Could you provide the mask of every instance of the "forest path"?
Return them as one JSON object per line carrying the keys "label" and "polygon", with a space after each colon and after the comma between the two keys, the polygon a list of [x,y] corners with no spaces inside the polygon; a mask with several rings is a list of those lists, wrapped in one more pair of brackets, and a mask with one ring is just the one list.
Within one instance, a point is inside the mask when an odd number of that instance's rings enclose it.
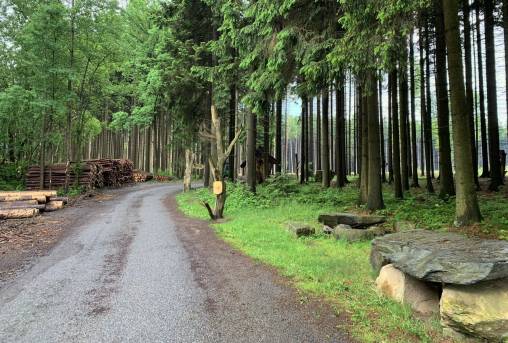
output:
{"label": "forest path", "polygon": [[79,226],[27,272],[0,290],[0,342],[288,342],[343,342],[349,340],[336,329],[339,320],[328,306],[316,300],[302,302],[285,280],[268,268],[253,262],[218,239],[205,222],[186,218],[177,211],[173,194],[180,190],[181,185],[147,184],[133,187],[112,200],[104,203],[91,213],[84,214]]}

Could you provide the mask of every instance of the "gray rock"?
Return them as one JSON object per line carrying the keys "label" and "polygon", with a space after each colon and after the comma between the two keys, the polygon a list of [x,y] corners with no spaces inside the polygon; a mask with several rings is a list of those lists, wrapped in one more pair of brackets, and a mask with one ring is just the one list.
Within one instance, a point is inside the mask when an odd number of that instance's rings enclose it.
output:
{"label": "gray rock", "polygon": [[351,226],[344,224],[338,224],[334,229],[333,235],[337,239],[343,239],[349,242],[355,242],[359,241],[370,240],[385,233],[384,229],[380,227],[373,227],[365,230],[352,228]]}
{"label": "gray rock", "polygon": [[333,228],[330,227],[326,225],[324,225],[322,231],[323,229],[323,233],[331,235],[333,232],[334,231]]}
{"label": "gray rock", "polygon": [[385,265],[391,263],[400,270],[418,279],[428,281],[448,284],[469,285],[482,281],[499,279],[508,277],[508,241],[486,240],[475,238],[470,238],[454,233],[443,233],[424,230],[413,230],[388,235],[373,240],[370,260],[372,266],[377,273]]}
{"label": "gray rock", "polygon": [[398,302],[410,305],[412,309],[421,314],[427,315],[439,313],[439,307],[440,295],[438,290],[430,286],[432,284],[421,281],[402,272],[390,264],[382,268],[376,282],[376,286],[379,292],[388,297]]}
{"label": "gray rock", "polygon": [[348,213],[335,213],[331,214],[323,214],[319,215],[318,220],[319,222],[329,226],[334,227],[340,224],[348,225],[354,228],[363,229],[378,224],[385,222],[385,217],[379,216],[370,216],[360,215]]}
{"label": "gray rock", "polygon": [[315,233],[315,229],[306,224],[299,223],[293,222],[291,222],[287,224],[288,230],[294,234],[298,237],[314,235]]}
{"label": "gray rock", "polygon": [[416,224],[413,223],[408,221],[396,221],[393,226],[394,233],[395,232],[399,232],[404,231],[415,230],[416,228]]}
{"label": "gray rock", "polygon": [[440,303],[441,321],[442,325],[460,333],[488,340],[490,342],[504,342],[508,341],[508,279],[501,280],[489,281],[467,286],[459,285],[446,285],[443,290]]}

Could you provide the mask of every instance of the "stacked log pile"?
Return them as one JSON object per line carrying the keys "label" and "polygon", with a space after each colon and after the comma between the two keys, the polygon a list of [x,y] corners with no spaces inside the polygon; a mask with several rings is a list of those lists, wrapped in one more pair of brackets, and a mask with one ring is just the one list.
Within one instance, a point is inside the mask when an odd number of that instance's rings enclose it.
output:
{"label": "stacked log pile", "polygon": [[156,181],[161,182],[168,182],[173,180],[174,179],[170,176],[158,175],[155,176]]}
{"label": "stacked log pile", "polygon": [[133,171],[133,176],[134,182],[139,183],[148,181],[153,179],[153,174],[145,171],[136,169],[136,170]]}
{"label": "stacked log pile", "polygon": [[[96,160],[88,160],[80,163],[76,162],[72,162],[65,164],[55,164],[44,167],[44,189],[55,189],[64,188],[67,186],[80,186],[87,189],[101,188],[107,186],[111,186],[116,187],[133,181],[133,164],[130,160],[116,159],[100,159]],[[35,190],[40,189],[40,185],[41,171],[39,166],[33,166],[28,169],[26,177],[26,186],[28,190]]]}
{"label": "stacked log pile", "polygon": [[58,197],[56,191],[27,191],[25,192],[0,192],[0,219],[8,219],[29,218],[37,216],[42,211],[48,212],[57,210],[63,208],[64,204],[68,201],[66,197]]}

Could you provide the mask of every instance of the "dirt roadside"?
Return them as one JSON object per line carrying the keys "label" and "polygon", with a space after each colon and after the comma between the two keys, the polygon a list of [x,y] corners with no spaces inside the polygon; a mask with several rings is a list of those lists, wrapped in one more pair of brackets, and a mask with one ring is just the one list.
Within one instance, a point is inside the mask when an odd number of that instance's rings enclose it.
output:
{"label": "dirt roadside", "polygon": [[[224,341],[234,341],[241,338],[234,336],[239,332],[246,332],[250,328],[236,327],[236,333],[230,331],[231,321],[241,325],[237,318],[247,318],[240,323],[256,322],[256,318],[248,318],[251,314],[267,312],[274,310],[291,314],[287,321],[299,320],[297,324],[308,332],[310,341],[329,342],[353,342],[354,340],[347,334],[348,328],[351,324],[346,315],[338,315],[329,303],[319,298],[315,298],[299,293],[287,278],[280,276],[275,269],[255,261],[233,248],[217,236],[208,222],[187,217],[179,211],[174,195],[166,199],[166,205],[176,225],[178,237],[190,257],[192,270],[196,281],[207,294],[207,310],[218,328],[223,334]],[[302,336],[302,341],[306,341]]]}
{"label": "dirt roadside", "polygon": [[0,220],[0,288],[16,276],[29,270],[39,258],[46,255],[54,246],[77,228],[80,224],[85,222],[99,211],[102,203],[114,199],[118,196],[130,190],[131,185],[120,189],[108,189],[92,191],[74,198],[61,210],[53,212],[44,213],[36,218]]}

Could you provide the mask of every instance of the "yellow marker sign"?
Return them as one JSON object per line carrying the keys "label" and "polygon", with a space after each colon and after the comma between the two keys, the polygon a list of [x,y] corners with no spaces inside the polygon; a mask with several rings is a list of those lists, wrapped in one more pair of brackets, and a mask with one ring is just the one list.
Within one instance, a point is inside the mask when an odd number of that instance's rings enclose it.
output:
{"label": "yellow marker sign", "polygon": [[223,181],[214,181],[213,184],[213,191],[215,195],[219,195],[223,193],[224,191],[225,185]]}

